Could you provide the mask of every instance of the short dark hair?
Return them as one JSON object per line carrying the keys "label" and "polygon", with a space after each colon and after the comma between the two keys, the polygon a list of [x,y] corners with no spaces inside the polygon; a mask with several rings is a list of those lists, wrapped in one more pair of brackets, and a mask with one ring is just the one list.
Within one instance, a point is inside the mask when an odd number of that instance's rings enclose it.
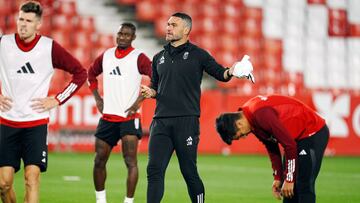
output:
{"label": "short dark hair", "polygon": [[235,122],[239,119],[241,118],[241,114],[238,112],[234,113],[224,113],[220,115],[220,116],[216,118],[216,129],[222,139],[226,144],[231,145],[232,143],[233,138],[236,134],[237,128]]}
{"label": "short dark hair", "polygon": [[192,27],[192,19],[189,15],[185,13],[177,12],[178,13],[174,13],[172,16],[181,18],[181,19],[185,21],[186,27],[188,27],[191,31]]}
{"label": "short dark hair", "polygon": [[133,32],[134,35],[136,32],[136,27],[133,23],[127,22],[125,22],[121,24],[121,27],[126,27],[130,28]]}
{"label": "short dark hair", "polygon": [[41,18],[43,12],[42,7],[40,3],[36,1],[27,1],[20,6],[20,10],[26,13],[32,12],[30,13],[35,13],[35,15],[39,18]]}

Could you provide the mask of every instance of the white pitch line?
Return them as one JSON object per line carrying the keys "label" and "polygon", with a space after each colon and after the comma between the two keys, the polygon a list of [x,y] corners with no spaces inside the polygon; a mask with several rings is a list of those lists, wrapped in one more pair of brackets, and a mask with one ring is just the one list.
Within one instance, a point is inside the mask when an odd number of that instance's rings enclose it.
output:
{"label": "white pitch line", "polygon": [[63,180],[66,181],[80,181],[80,177],[78,176],[63,176]]}

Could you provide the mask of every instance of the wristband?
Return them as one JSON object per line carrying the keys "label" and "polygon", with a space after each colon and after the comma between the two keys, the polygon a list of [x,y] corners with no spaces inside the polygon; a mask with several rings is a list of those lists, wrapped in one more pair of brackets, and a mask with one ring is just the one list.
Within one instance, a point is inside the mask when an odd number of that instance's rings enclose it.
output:
{"label": "wristband", "polygon": [[230,75],[230,72],[228,67],[227,70],[227,75],[230,79],[233,75]]}

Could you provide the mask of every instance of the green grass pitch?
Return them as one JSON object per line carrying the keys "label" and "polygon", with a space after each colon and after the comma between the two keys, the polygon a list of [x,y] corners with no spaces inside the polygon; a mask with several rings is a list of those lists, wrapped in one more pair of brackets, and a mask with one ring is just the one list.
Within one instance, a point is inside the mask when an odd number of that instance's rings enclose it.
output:
{"label": "green grass pitch", "polygon": [[[211,203],[270,203],[281,202],[274,199],[271,194],[272,174],[268,157],[264,156],[236,155],[232,156],[210,155],[201,155],[198,159],[198,167],[205,186],[206,194],[206,202]],[[45,203],[88,203],[95,202],[92,174],[93,154],[50,153],[48,171],[41,176],[41,187],[40,202]],[[323,161],[322,169],[318,178],[316,187],[318,203],[355,203],[360,202],[360,157],[326,157]],[[106,185],[108,203],[122,203],[124,196],[126,171],[121,154],[115,153],[110,156],[108,164],[108,175]],[[185,183],[181,175],[175,154],[167,169],[165,184],[165,193],[162,203],[183,203],[190,202]],[[135,198],[135,203],[146,203],[146,173],[147,155],[139,155],[139,180]],[[15,186],[18,202],[22,202],[24,194],[23,177],[23,169],[15,177]],[[65,179],[70,176],[70,180]]]}

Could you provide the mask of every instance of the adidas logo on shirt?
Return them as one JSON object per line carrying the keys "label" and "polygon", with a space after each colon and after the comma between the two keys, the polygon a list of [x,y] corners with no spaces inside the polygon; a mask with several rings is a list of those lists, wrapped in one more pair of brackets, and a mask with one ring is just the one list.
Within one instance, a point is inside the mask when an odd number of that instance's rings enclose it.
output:
{"label": "adidas logo on shirt", "polygon": [[21,69],[20,69],[16,72],[18,73],[22,74],[20,73],[29,74],[33,74],[35,73],[32,67],[28,61],[25,65],[26,66],[22,66]]}
{"label": "adidas logo on shirt", "polygon": [[116,68],[115,67],[111,73],[110,71],[110,75],[121,75],[121,73],[118,65]]}
{"label": "adidas logo on shirt", "polygon": [[307,155],[306,151],[304,149],[298,154],[301,155]]}

